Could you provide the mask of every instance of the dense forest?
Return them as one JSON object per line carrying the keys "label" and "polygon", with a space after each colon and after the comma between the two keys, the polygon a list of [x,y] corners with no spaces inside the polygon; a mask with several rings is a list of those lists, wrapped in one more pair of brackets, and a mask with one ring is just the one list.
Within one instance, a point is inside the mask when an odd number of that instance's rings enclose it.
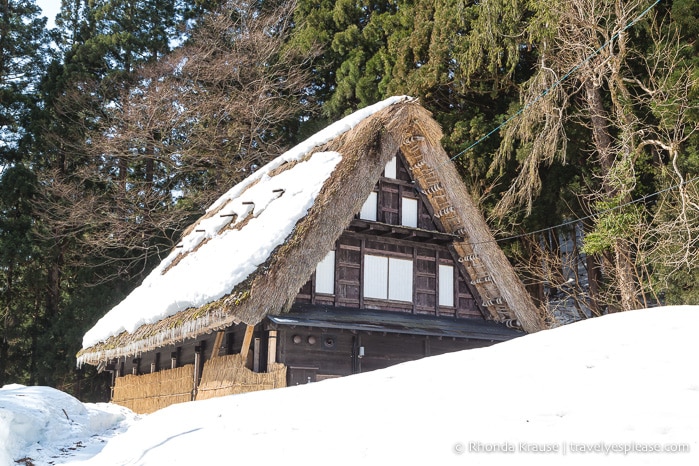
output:
{"label": "dense forest", "polygon": [[89,368],[77,370],[74,358],[85,330],[135,287],[175,244],[184,228],[201,214],[211,201],[259,166],[340,116],[394,94],[417,96],[444,128],[443,144],[533,296],[548,310],[552,299],[572,301],[578,319],[659,304],[696,303],[699,294],[699,180],[699,4],[694,0],[312,0],[248,2],[237,0],[65,0],[51,31],[34,0],[0,0],[0,385],[13,382],[54,386],[87,400],[103,398],[105,381]]}

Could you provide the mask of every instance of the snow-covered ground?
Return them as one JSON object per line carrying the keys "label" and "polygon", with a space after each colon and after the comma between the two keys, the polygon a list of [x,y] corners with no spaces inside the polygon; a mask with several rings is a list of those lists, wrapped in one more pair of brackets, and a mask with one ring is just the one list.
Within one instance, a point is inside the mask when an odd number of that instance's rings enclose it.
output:
{"label": "snow-covered ground", "polygon": [[79,465],[303,464],[321,462],[332,464],[550,464],[699,465],[699,374],[696,358],[699,353],[699,305],[642,310],[583,321],[485,348],[423,359],[375,372],[301,386],[176,405],[139,418],[111,405],[84,405],[62,393],[47,388],[10,386],[0,390],[0,464],[70,464]]}
{"label": "snow-covered ground", "polygon": [[96,404],[82,403],[70,395],[49,387],[28,387],[21,385],[6,385],[0,389],[0,466],[17,464],[26,465],[40,465],[59,464],[96,455],[102,448],[108,439],[123,431],[134,422],[137,416],[129,410],[114,404],[100,403]]}

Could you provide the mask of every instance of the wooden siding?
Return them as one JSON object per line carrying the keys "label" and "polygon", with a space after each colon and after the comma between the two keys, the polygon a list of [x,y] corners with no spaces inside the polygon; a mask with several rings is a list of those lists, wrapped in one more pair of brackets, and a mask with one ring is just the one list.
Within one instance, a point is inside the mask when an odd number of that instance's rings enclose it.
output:
{"label": "wooden siding", "polygon": [[[371,205],[371,211],[376,207],[377,226],[385,226],[373,229],[372,222],[363,222],[368,226],[356,228],[363,231],[346,230],[336,243],[335,254],[334,293],[316,293],[315,273],[299,291],[295,302],[358,308],[377,309],[418,314],[467,318],[484,318],[478,306],[477,296],[464,267],[456,261],[446,238],[440,237],[430,242],[428,231],[444,233],[439,221],[433,217],[433,212],[421,193],[417,191],[403,157],[399,153],[395,162],[396,178],[382,176],[376,184],[376,206]],[[364,289],[364,276],[372,276],[371,269],[364,264],[367,256],[382,257],[391,260],[399,259],[410,260],[412,265],[411,301],[380,298],[392,294],[388,286],[383,290]],[[451,288],[454,295],[442,302],[452,305],[439,305],[439,265],[453,267],[455,278]],[[394,235],[386,224],[400,226],[405,220],[416,221],[418,229],[414,230],[403,228]],[[407,214],[403,220],[403,206],[417,204],[417,212]],[[420,230],[421,236],[413,238],[409,232]],[[326,283],[321,289],[326,290],[330,288]]]}
{"label": "wooden siding", "polygon": [[[335,295],[320,294],[315,292],[315,276],[301,288],[295,302],[358,308],[378,309],[419,314],[462,317],[467,318],[483,318],[471,288],[464,277],[462,269],[449,250],[448,246],[433,244],[412,242],[408,240],[390,240],[377,236],[346,231],[336,243]],[[364,296],[363,279],[365,272],[364,260],[367,255],[397,259],[411,260],[413,267],[413,275],[412,288],[413,298],[411,302],[386,299],[377,299]],[[452,267],[458,272],[453,288],[453,306],[440,306],[437,299],[439,287],[438,283],[439,271],[438,264]]]}
{"label": "wooden siding", "polygon": [[[359,218],[394,225],[403,225],[407,222],[413,223],[415,227],[426,230],[437,230],[431,210],[425,201],[416,190],[416,186],[411,177],[410,172],[407,168],[403,157],[398,155],[395,162],[396,178],[383,176],[377,183],[375,190],[370,194],[358,215]],[[409,210],[404,217],[403,209],[404,205],[408,205]],[[413,213],[413,202],[417,202],[417,208]]]}
{"label": "wooden siding", "polygon": [[[280,344],[277,357],[287,368],[287,383],[291,386],[336,377],[382,369],[399,363],[419,359],[423,357],[461,350],[489,346],[492,342],[481,340],[458,339],[394,334],[386,334],[379,332],[352,332],[334,329],[306,328],[297,327],[280,330]],[[360,358],[360,348],[364,349]]]}
{"label": "wooden siding", "polygon": [[[214,356],[214,345],[216,334],[212,333],[197,339],[188,339],[176,345],[170,345],[160,348],[159,351],[143,353],[140,358],[122,358],[117,362],[113,364],[113,368],[118,370],[120,377],[129,374],[135,375],[148,374],[153,367],[156,372],[172,368],[172,359],[174,355],[177,368],[187,365],[193,365],[195,361],[195,349],[199,348],[201,356],[200,364],[203,368],[203,364]],[[245,331],[245,325],[235,325],[226,329],[220,347],[216,349],[216,355],[227,355],[240,353]],[[266,334],[259,325],[252,337],[263,339],[260,357],[261,361],[266,358]]]}

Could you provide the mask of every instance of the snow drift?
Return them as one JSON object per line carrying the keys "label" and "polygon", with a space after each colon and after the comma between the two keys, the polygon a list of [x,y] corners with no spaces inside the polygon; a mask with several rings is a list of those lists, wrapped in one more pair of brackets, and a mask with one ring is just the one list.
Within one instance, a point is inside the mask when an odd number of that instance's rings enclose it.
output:
{"label": "snow drift", "polygon": [[[175,405],[131,423],[129,430],[109,440],[101,452],[85,461],[70,464],[95,465],[231,464],[240,462],[260,464],[305,464],[314,460],[338,464],[505,464],[628,464],[699,465],[699,376],[695,360],[699,347],[694,331],[699,324],[699,306],[686,306],[650,309],[606,316],[527,336],[491,347],[427,358],[379,371],[301,386]],[[36,434],[36,428],[24,429],[21,442],[10,449],[1,444],[0,453],[16,460],[28,455],[26,448],[35,441],[50,449],[58,440]],[[62,422],[63,412],[43,410],[48,422]],[[7,406],[0,396],[0,410],[29,409],[28,405]],[[0,419],[0,432],[8,432],[7,413]],[[73,417],[86,416],[75,404]]]}

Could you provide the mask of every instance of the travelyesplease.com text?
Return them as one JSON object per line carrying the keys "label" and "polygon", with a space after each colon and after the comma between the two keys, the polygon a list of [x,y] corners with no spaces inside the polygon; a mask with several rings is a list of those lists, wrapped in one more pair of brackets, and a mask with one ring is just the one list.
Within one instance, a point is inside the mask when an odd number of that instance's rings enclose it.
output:
{"label": "travelyesplease.com text", "polygon": [[605,455],[616,454],[626,455],[631,454],[676,453],[689,453],[691,446],[687,443],[651,443],[631,442],[621,443],[599,442],[588,443],[578,442],[553,442],[549,443],[543,442],[489,442],[472,441],[464,443],[458,442],[453,447],[455,454],[558,454],[562,455],[571,454],[601,454]]}

